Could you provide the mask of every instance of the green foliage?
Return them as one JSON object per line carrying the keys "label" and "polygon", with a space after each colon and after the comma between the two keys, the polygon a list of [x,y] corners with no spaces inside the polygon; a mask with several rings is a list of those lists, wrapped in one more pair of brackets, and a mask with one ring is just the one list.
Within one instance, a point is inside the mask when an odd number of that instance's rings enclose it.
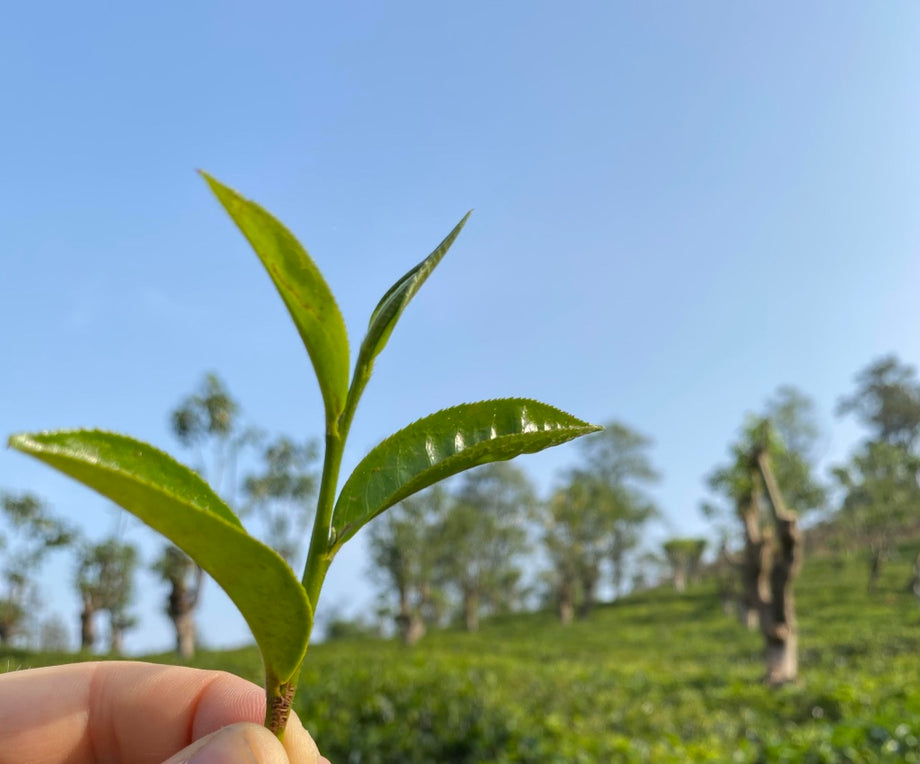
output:
{"label": "green foliage", "polygon": [[319,480],[314,466],[318,456],[318,448],[316,442],[296,443],[283,436],[263,447],[262,453],[262,470],[258,473],[247,475],[243,482],[243,492],[246,498],[246,509],[255,511],[260,515],[266,527],[266,540],[292,567],[308,528],[312,513],[311,500],[315,498]]}
{"label": "green foliage", "polygon": [[[581,442],[582,466],[569,472],[566,483],[551,500],[546,539],[559,573],[564,575],[566,566],[576,569],[581,580],[586,609],[590,607],[598,577],[601,557],[610,561],[614,589],[619,595],[625,583],[625,569],[627,558],[638,546],[643,526],[659,515],[659,510],[647,493],[648,486],[659,479],[648,455],[652,441],[644,435],[619,422],[609,422],[602,431]],[[560,555],[568,557],[565,562]]]}
{"label": "green foliage", "polygon": [[528,550],[527,524],[535,505],[533,489],[525,474],[513,465],[497,462],[469,472],[462,477],[443,518],[439,531],[439,576],[443,584],[460,594],[463,623],[470,632],[478,629],[480,611],[500,612],[512,609],[518,600],[521,571],[521,558]]}
{"label": "green foliage", "polygon": [[18,635],[28,613],[29,599],[35,591],[33,580],[38,568],[50,550],[65,548],[75,540],[76,533],[70,525],[54,515],[47,505],[39,498],[31,493],[15,494],[0,492],[0,511],[6,520],[7,530],[0,529],[0,644],[5,644]]}
{"label": "green foliage", "polygon": [[[880,582],[882,597],[868,598],[864,592],[862,568],[843,557],[810,559],[798,586],[801,647],[801,680],[775,691],[760,684],[762,640],[724,614],[711,584],[692,587],[682,596],[664,589],[631,596],[598,608],[593,619],[562,628],[548,612],[485,620],[479,633],[435,632],[410,651],[393,641],[344,640],[312,647],[295,707],[330,761],[377,763],[512,764],[628,763],[645,764],[807,762],[811,764],[920,762],[920,611],[902,585],[918,547],[903,548]],[[199,654],[196,667],[228,670],[257,681],[262,667],[255,649]],[[70,656],[0,652],[0,670],[62,661]]]}
{"label": "green foliage", "polygon": [[403,639],[407,642],[421,636],[417,624],[413,635],[413,624],[439,621],[442,613],[443,598],[435,586],[442,550],[449,542],[443,535],[443,521],[450,502],[450,497],[442,484],[438,484],[401,502],[368,526],[368,543],[374,576],[383,587],[386,600],[390,594],[395,595],[396,618]]}
{"label": "green foliage", "polygon": [[626,520],[619,510],[619,503],[604,500],[610,495],[601,485],[584,472],[576,472],[570,475],[565,485],[556,489],[543,509],[543,543],[552,565],[552,570],[549,574],[561,619],[571,619],[580,594],[579,613],[586,616],[594,602],[596,589],[601,577],[601,567],[609,555],[611,539],[616,539],[616,526]]}
{"label": "green foliage", "polygon": [[[731,460],[713,470],[707,478],[710,491],[728,500],[732,514],[748,502],[755,485],[752,473],[752,460],[758,449],[766,450],[769,454],[773,472],[788,507],[800,515],[822,509],[826,502],[826,489],[815,477],[814,446],[819,434],[814,418],[812,401],[793,388],[783,387],[766,403],[762,416],[749,416],[737,439],[730,446]],[[718,504],[704,504],[703,512],[714,520],[723,512]]]}
{"label": "green foliage", "polygon": [[76,585],[87,610],[91,612],[108,611],[114,622],[128,622],[127,610],[132,597],[134,582],[134,574],[137,563],[137,549],[133,546],[111,538],[97,544],[85,545],[80,549],[77,565]]}
{"label": "green foliage", "polygon": [[[328,567],[341,545],[376,515],[411,494],[470,467],[541,450],[599,429],[539,402],[516,399],[467,404],[433,414],[398,432],[378,446],[359,465],[335,502],[341,459],[350,424],[377,354],[382,350],[403,310],[454,241],[467,218],[425,259],[388,290],[373,311],[350,386],[348,341],[344,322],[330,290],[316,265],[293,235],[264,209],[203,173],[212,191],[252,246],[280,294],[311,358],[324,403],[326,448],[313,530],[302,583],[280,556],[247,533],[229,507],[198,476],[150,446],[125,437],[94,431],[62,432],[11,436],[10,445],[38,458],[102,493],[166,536],[215,578],[242,612],[265,659],[266,724],[281,735],[313,624],[313,615]],[[172,424],[181,441],[192,444],[204,434],[228,441],[237,407],[213,377],[208,379],[204,391],[175,413]]]}
{"label": "green foliage", "polygon": [[199,392],[185,398],[172,413],[170,419],[173,432],[183,446],[190,447],[208,438],[227,438],[233,434],[240,406],[230,395],[217,375],[210,373],[205,375]]}
{"label": "green foliage", "polygon": [[706,546],[706,540],[701,538],[671,538],[662,543],[662,548],[671,567],[673,583],[677,589],[682,591],[686,585],[687,581],[697,577],[703,552]]}
{"label": "green foliage", "polygon": [[917,477],[920,470],[920,459],[899,445],[893,445],[883,441],[870,441],[852,457],[849,465],[835,468],[834,474],[845,494],[837,516],[842,525],[850,532],[846,536],[851,544],[867,551],[870,563],[869,587],[873,589],[878,571],[884,558],[889,554],[900,534],[914,522],[920,500],[920,485]]}
{"label": "green foliage", "polygon": [[775,691],[760,684],[762,640],[723,614],[715,592],[709,585],[691,588],[684,597],[658,590],[598,608],[593,619],[562,628],[546,613],[484,622],[478,634],[433,633],[409,653],[394,643],[319,645],[307,669],[309,678],[299,708],[326,755],[333,761],[475,764],[493,762],[525,764],[619,762],[674,764],[688,762],[920,762],[920,668],[916,660],[920,619],[911,596],[897,592],[901,582],[895,571],[885,582],[886,600],[874,602],[863,595],[859,570],[839,560],[812,561],[798,588],[802,650],[801,682]]}
{"label": "green foliage", "polygon": [[894,445],[898,445],[909,449],[914,447],[920,434],[920,383],[917,379],[916,370],[913,366],[902,363],[894,354],[879,359],[869,365],[856,376],[856,391],[850,396],[842,398],[838,406],[838,414],[852,413],[865,425],[869,427],[873,438]]}

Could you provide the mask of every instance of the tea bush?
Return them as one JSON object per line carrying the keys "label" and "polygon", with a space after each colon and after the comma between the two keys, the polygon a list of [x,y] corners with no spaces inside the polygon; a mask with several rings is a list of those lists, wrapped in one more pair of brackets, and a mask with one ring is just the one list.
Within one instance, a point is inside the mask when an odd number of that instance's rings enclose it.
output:
{"label": "tea bush", "polygon": [[[714,589],[704,585],[682,595],[666,590],[650,591],[598,609],[590,619],[562,628],[550,614],[525,614],[486,621],[480,633],[435,632],[411,650],[393,642],[362,639],[314,645],[296,702],[298,713],[319,741],[325,754],[337,764],[461,764],[474,762],[564,764],[623,762],[920,762],[920,606],[904,589],[908,563],[890,564],[880,597],[865,595],[864,568],[854,560],[809,560],[797,586],[800,618],[801,682],[774,691],[760,685],[762,639],[722,613]],[[255,649],[201,653],[194,665],[229,670],[259,682],[262,667]],[[61,656],[9,655],[11,668],[61,660]],[[173,662],[171,654],[153,658]]]}

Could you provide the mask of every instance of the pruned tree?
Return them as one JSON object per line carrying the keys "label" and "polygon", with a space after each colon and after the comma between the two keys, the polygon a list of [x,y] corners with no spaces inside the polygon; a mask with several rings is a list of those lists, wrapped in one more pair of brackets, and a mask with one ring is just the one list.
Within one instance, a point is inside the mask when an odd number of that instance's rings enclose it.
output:
{"label": "pruned tree", "polygon": [[521,560],[530,548],[528,529],[535,506],[535,495],[529,480],[521,470],[506,461],[479,467],[463,475],[439,529],[441,536],[441,554],[438,565],[441,580],[459,593],[462,619],[466,630],[478,631],[480,611],[501,612],[511,609],[520,598]]}
{"label": "pruned tree", "polygon": [[[755,420],[748,425],[741,439],[733,448],[735,460],[731,466],[716,471],[710,478],[711,486],[733,500],[744,531],[744,553],[741,567],[748,621],[754,616],[765,641],[765,681],[772,686],[795,680],[798,671],[797,628],[793,590],[793,583],[801,567],[802,552],[797,513],[789,509],[780,490],[774,465],[788,463],[801,457],[789,451],[772,431],[768,420]],[[787,475],[808,475],[808,471],[786,466]],[[795,495],[806,496],[816,493],[799,484]]]}
{"label": "pruned tree", "polygon": [[0,504],[7,527],[6,533],[0,530],[0,551],[2,562],[0,577],[4,589],[0,596],[0,644],[8,644],[19,634],[30,609],[30,602],[35,594],[35,580],[41,564],[50,550],[63,548],[71,544],[76,533],[67,523],[55,517],[48,506],[34,494],[28,493],[19,494],[1,493]]}
{"label": "pruned tree", "polygon": [[166,546],[161,555],[152,568],[170,587],[167,600],[166,613],[173,624],[176,635],[176,651],[179,656],[187,660],[194,657],[196,642],[196,629],[194,619],[194,613],[199,601],[205,572],[190,559],[184,552],[173,546]]}
{"label": "pruned tree", "polygon": [[316,464],[318,457],[318,448],[315,441],[297,443],[283,436],[263,447],[261,455],[261,470],[245,477],[243,483],[244,507],[246,511],[256,513],[264,528],[265,541],[277,551],[293,567],[307,533],[313,512],[311,500],[315,495],[318,483]]}
{"label": "pruned tree", "polygon": [[827,501],[826,487],[815,477],[816,447],[820,436],[813,401],[794,387],[783,386],[767,401],[761,416],[750,417],[737,440],[730,446],[731,460],[708,474],[707,482],[711,491],[725,502],[703,502],[703,514],[719,524],[720,534],[727,534],[732,526],[740,531],[742,552],[736,555],[737,544],[724,543],[720,554],[723,570],[734,567],[741,578],[739,615],[749,628],[756,629],[760,621],[757,582],[762,567],[751,545],[751,539],[770,534],[773,523],[765,499],[756,502],[758,512],[754,513],[750,501],[752,489],[751,452],[763,445],[764,422],[769,421],[771,469],[786,501],[800,516],[823,509]]}
{"label": "pruned tree", "polygon": [[834,468],[833,473],[845,493],[838,517],[849,532],[846,536],[868,554],[868,577],[867,588],[870,594],[875,592],[884,561],[892,552],[900,535],[912,520],[916,520],[920,503],[920,485],[917,480],[920,469],[920,458],[911,453],[902,445],[879,441],[869,441],[854,455],[847,466]]}
{"label": "pruned tree", "polygon": [[79,552],[76,581],[82,604],[80,619],[81,623],[81,649],[93,650],[96,640],[95,615],[100,612],[107,612],[109,619],[109,652],[116,655],[122,653],[124,632],[135,624],[136,620],[128,611],[133,597],[134,579],[138,558],[137,551],[133,545],[111,538],[96,544],[85,544]]}
{"label": "pruned tree", "polygon": [[698,577],[702,556],[706,546],[706,540],[699,538],[673,538],[663,542],[662,547],[671,570],[671,579],[675,589],[680,592],[685,591],[688,583],[695,582]]}
{"label": "pruned tree", "polygon": [[442,598],[436,587],[437,566],[447,548],[442,549],[441,527],[450,499],[443,486],[438,485],[405,500],[374,521],[369,528],[369,548],[376,576],[388,592],[396,596],[396,622],[400,637],[404,644],[415,644],[425,633],[428,623],[437,620],[440,614]]}

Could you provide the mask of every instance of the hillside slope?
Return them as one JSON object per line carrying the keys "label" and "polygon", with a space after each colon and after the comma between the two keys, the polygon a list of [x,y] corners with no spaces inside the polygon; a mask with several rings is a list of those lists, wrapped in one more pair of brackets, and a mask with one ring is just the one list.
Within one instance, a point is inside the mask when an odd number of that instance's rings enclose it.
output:
{"label": "hillside slope", "polygon": [[[365,640],[312,646],[297,699],[297,710],[332,761],[342,764],[517,762],[560,764],[576,762],[920,762],[920,605],[905,589],[907,563],[889,564],[880,595],[870,599],[864,590],[865,569],[858,561],[829,558],[807,561],[797,586],[800,622],[801,682],[773,691],[760,685],[762,640],[723,613],[711,585],[702,585],[683,595],[666,590],[652,591],[598,609],[589,620],[563,628],[548,614],[530,614],[486,621],[478,634],[435,632],[412,650],[391,642]],[[201,654],[195,665],[227,669],[259,681],[260,660],[254,649]],[[23,666],[52,661],[61,656],[17,655],[10,660]]]}

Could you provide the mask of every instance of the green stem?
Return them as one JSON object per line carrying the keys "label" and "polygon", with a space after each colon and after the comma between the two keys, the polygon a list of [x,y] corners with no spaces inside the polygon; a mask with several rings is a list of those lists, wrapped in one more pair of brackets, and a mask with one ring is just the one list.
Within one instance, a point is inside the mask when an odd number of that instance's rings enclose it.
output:
{"label": "green stem", "polygon": [[344,437],[336,431],[328,431],[326,437],[324,462],[316,513],[307,560],[302,581],[310,605],[315,613],[321,587],[331,560],[329,552],[330,543],[330,528],[338,477],[344,446]]}
{"label": "green stem", "polygon": [[[346,439],[361,394],[370,376],[370,369],[359,365],[352,381],[343,411],[333,426],[327,426],[324,461],[316,512],[307,559],[301,583],[304,587],[311,611],[307,637],[308,645],[320,592],[334,553],[330,533],[339,473]],[[289,715],[300,669],[286,683],[279,682],[276,677],[266,676],[266,726],[281,739]]]}
{"label": "green stem", "polygon": [[315,614],[321,588],[333,556],[330,531],[339,474],[345,443],[360,396],[370,376],[370,369],[359,371],[360,366],[356,369],[342,413],[332,427],[327,427],[323,468],[315,518],[308,555],[302,582],[312,609]]}

